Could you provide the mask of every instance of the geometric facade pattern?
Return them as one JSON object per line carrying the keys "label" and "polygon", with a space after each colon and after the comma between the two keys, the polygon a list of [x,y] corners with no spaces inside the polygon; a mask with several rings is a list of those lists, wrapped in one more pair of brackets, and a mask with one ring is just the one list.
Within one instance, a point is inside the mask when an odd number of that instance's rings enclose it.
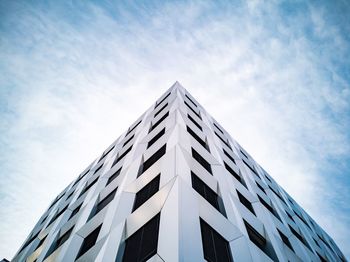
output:
{"label": "geometric facade pattern", "polygon": [[316,223],[230,135],[204,109],[177,81],[171,88],[92,163],[54,200],[38,222],[12,261],[125,261],[166,261],[334,261],[347,261],[335,243]]}

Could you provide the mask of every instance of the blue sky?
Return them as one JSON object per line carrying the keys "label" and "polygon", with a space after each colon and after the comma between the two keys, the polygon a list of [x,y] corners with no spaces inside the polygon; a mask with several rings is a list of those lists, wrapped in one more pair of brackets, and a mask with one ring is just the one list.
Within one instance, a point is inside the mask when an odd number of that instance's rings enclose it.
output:
{"label": "blue sky", "polygon": [[52,199],[113,141],[171,85],[178,80],[231,134],[301,205],[334,239],[350,259],[350,171],[350,5],[348,1],[248,1],[211,2],[201,1],[181,1],[177,2],[149,1],[140,2],[120,1],[8,1],[0,1],[0,197],[0,256],[12,257]]}

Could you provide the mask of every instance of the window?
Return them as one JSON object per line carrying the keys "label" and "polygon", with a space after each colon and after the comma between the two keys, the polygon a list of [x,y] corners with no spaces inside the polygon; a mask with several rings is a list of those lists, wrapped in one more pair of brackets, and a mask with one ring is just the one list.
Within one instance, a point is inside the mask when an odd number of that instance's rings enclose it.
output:
{"label": "window", "polygon": [[52,218],[47,226],[48,227],[50,225],[60,216],[67,210],[68,206],[68,204],[63,208],[62,209],[62,210],[56,213]]}
{"label": "window", "polygon": [[116,164],[128,154],[131,150],[133,146],[132,144],[127,150],[124,150],[126,151],[117,157],[112,165],[112,167]]}
{"label": "window", "polygon": [[165,134],[165,128],[163,128],[160,132],[155,135],[148,143],[147,148],[148,148],[152,145],[161,137]]}
{"label": "window", "polygon": [[327,260],[317,252],[316,251],[318,258],[319,256],[320,261],[323,262],[327,262]]}
{"label": "window", "polygon": [[152,124],[150,129],[149,132],[150,132],[156,128],[164,119],[168,117],[169,113],[170,112],[168,112],[164,114],[156,123]]}
{"label": "window", "polygon": [[240,192],[236,190],[236,191],[238,195],[238,197],[240,201],[249,211],[255,215],[256,215],[252,205],[250,201],[243,196]]}
{"label": "window", "polygon": [[202,120],[200,113],[196,112],[186,101],[184,101],[185,105],[200,119]]}
{"label": "window", "polygon": [[31,244],[32,241],[37,237],[38,237],[38,236],[40,232],[39,230],[37,233],[28,240],[27,240],[18,253],[19,253],[25,249],[29,244]]}
{"label": "window", "polygon": [[286,204],[285,200],[284,200],[280,194],[281,193],[276,192],[269,184],[268,186],[273,193],[284,203]]}
{"label": "window", "polygon": [[155,109],[164,101],[170,96],[171,92],[167,94],[160,102],[156,103]]}
{"label": "window", "polygon": [[35,249],[36,250],[41,246],[43,246],[41,245],[45,242],[47,235],[45,237],[41,239],[39,243],[37,245]]}
{"label": "window", "polygon": [[260,199],[260,201],[265,207],[267,209],[278,219],[281,221],[281,220],[278,214],[274,208],[272,208],[274,207],[270,205],[263,199],[258,195],[257,194],[259,201]]}
{"label": "window", "polygon": [[291,214],[288,213],[290,212],[286,212],[287,216],[294,222],[295,222]]}
{"label": "window", "polygon": [[235,160],[234,159],[227,151],[223,149],[224,154],[235,164],[236,164]]}
{"label": "window", "polygon": [[194,131],[187,126],[187,130],[189,134],[191,134],[192,137],[198,141],[196,142],[198,142],[209,152],[210,152],[209,148],[206,142],[201,139]]}
{"label": "window", "polygon": [[188,113],[187,116],[192,122],[193,123],[202,131],[204,130],[202,128]]}
{"label": "window", "polygon": [[220,197],[209,187],[196,175],[191,171],[192,187],[216,209],[225,216],[226,216],[225,212],[220,210],[218,199]]}
{"label": "window", "polygon": [[271,183],[272,183],[271,179],[266,175],[265,174],[266,179]]}
{"label": "window", "polygon": [[132,135],[130,138],[123,143],[123,147],[129,143],[134,137],[136,135]]}
{"label": "window", "polygon": [[200,222],[202,241],[203,250],[205,259],[210,262],[232,262],[231,251],[227,240],[226,240],[217,232],[202,219],[200,217]]}
{"label": "window", "polygon": [[224,162],[224,165],[227,171],[229,171],[230,174],[234,177],[245,187],[247,187],[245,183],[245,182],[242,177],[235,172],[228,164]]}
{"label": "window", "polygon": [[105,207],[114,199],[117,189],[118,188],[116,188],[97,204],[90,215],[88,220],[89,220],[102,210]]}
{"label": "window", "polygon": [[107,182],[106,185],[106,186],[110,184],[115,178],[119,176],[121,171],[122,167],[118,169],[114,174],[109,177]]}
{"label": "window", "polygon": [[66,198],[66,200],[70,198],[74,193],[74,189]]}
{"label": "window", "polygon": [[135,129],[136,129],[136,128],[142,121],[141,119],[133,128],[129,129],[129,132],[128,130],[125,136],[125,137],[129,134]]}
{"label": "window", "polygon": [[216,128],[223,134],[224,134],[224,133],[220,127],[219,129],[219,126],[215,123],[213,123]]}
{"label": "window", "polygon": [[94,172],[95,175],[103,166],[103,164],[101,164]]}
{"label": "window", "polygon": [[254,168],[253,168],[243,159],[242,158],[243,163],[253,172],[253,174],[260,178],[260,177]]}
{"label": "window", "polygon": [[185,96],[196,108],[197,106],[197,105],[186,93]]}
{"label": "window", "polygon": [[78,198],[88,191],[98,180],[99,177],[98,176],[95,180],[88,185],[86,186],[85,187],[81,192]]}
{"label": "window", "polygon": [[76,260],[84,254],[92,247],[94,246],[96,242],[100,231],[102,226],[102,224],[99,226],[94,230],[86,237],[85,238],[80,249],[78,254],[75,260]]}
{"label": "window", "polygon": [[154,119],[159,113],[161,113],[163,109],[165,109],[168,105],[168,103],[166,103],[163,107],[158,110],[154,115]]}
{"label": "window", "polygon": [[311,248],[308,243],[301,234],[298,233],[292,226],[288,225],[291,231],[297,239],[298,238],[310,251],[311,249]]}
{"label": "window", "polygon": [[159,175],[156,177],[139,191],[136,195],[134,204],[133,208],[133,212],[134,211],[143,204],[155,194],[159,189],[160,175]]}
{"label": "window", "polygon": [[99,163],[102,159],[106,158],[104,157],[106,156],[113,150],[115,146],[111,147],[108,151],[104,152],[99,161]]}
{"label": "window", "polygon": [[232,150],[232,148],[228,141],[226,141],[218,134],[214,131],[215,135],[229,148]]}
{"label": "window", "polygon": [[198,161],[196,162],[199,162],[211,175],[212,173],[211,165],[196,151],[192,148],[192,157]]}
{"label": "window", "polygon": [[75,216],[79,211],[82,205],[82,202],[80,205],[73,210],[68,220]]}
{"label": "window", "polygon": [[278,228],[277,230],[284,244],[289,247],[293,252],[295,250],[293,249],[291,244],[287,236],[285,236]]}
{"label": "window", "polygon": [[160,214],[158,214],[128,238],[125,243],[125,248],[123,257],[122,262],[142,262],[146,261],[150,258],[157,253],[158,238],[159,228]]}
{"label": "window", "polygon": [[90,170],[90,169],[87,171],[75,181],[72,187],[73,187],[87,174]]}
{"label": "window", "polygon": [[260,190],[266,194],[265,190],[259,183],[255,181],[257,186]]}
{"label": "window", "polygon": [[65,233],[61,236],[55,241],[53,243],[49,249],[44,259],[48,257],[49,256],[62,245],[68,240],[73,230],[73,227],[72,227]]}
{"label": "window", "polygon": [[156,162],[166,153],[166,144],[165,144],[150,157],[145,161],[143,163],[140,167],[138,175],[138,177],[143,173]]}
{"label": "window", "polygon": [[246,221],[243,219],[248,235],[250,240],[268,256],[274,261],[278,261],[278,259],[274,251],[272,246],[269,246],[265,238],[252,226]]}

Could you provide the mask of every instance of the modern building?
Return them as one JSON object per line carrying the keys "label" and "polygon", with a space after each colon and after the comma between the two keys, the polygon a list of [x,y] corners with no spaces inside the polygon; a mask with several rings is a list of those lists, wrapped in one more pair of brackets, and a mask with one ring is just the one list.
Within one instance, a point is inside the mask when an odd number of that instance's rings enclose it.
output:
{"label": "modern building", "polygon": [[165,262],[186,261],[192,262],[207,261],[215,262],[252,261],[346,261],[345,257],[332,239],[274,180],[205,110],[177,81],[173,86],[94,161],[54,200],[38,222],[12,261],[122,261],[126,262],[139,261]]}

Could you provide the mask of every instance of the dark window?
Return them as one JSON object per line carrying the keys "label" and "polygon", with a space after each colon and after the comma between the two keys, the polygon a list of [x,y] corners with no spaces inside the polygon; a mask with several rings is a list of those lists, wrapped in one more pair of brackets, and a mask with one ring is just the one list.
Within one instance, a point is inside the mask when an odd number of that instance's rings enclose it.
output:
{"label": "dark window", "polygon": [[114,147],[111,147],[108,151],[104,152],[99,161],[100,162],[103,158],[104,160],[104,157],[108,155],[114,148],[116,146],[112,146]]}
{"label": "dark window", "polygon": [[161,137],[165,134],[165,128],[163,128],[160,132],[155,135],[148,143],[147,148],[148,148],[152,145]]}
{"label": "dark window", "polygon": [[188,114],[187,113],[188,118],[202,131],[203,131],[202,127]]}
{"label": "dark window", "polygon": [[48,209],[49,209],[57,203],[64,195],[63,193],[62,195],[55,199],[53,203],[52,203]]}
{"label": "dark window", "polygon": [[68,220],[75,216],[79,211],[82,205],[81,203],[80,205],[73,210]]}
{"label": "dark window", "polygon": [[125,262],[142,262],[146,261],[150,258],[157,253],[158,238],[159,228],[160,214],[158,214],[128,238],[125,242],[125,249],[122,261]]}
{"label": "dark window", "polygon": [[103,164],[99,166],[94,172],[95,175],[103,166]]}
{"label": "dark window", "polygon": [[155,194],[159,189],[160,175],[159,175],[156,177],[139,191],[137,193],[135,197],[135,203],[134,201],[133,211],[134,211],[143,204]]}
{"label": "dark window", "polygon": [[258,186],[258,188],[266,194],[265,190],[259,183],[255,181],[257,186]]}
{"label": "dark window", "polygon": [[129,132],[128,130],[125,136],[125,137],[129,134],[135,129],[136,129],[136,128],[142,121],[141,119],[133,128],[129,129]]}
{"label": "dark window", "polygon": [[219,128],[219,126],[215,123],[213,123],[216,128],[223,134],[225,133],[221,130],[221,128]]}
{"label": "dark window", "polygon": [[242,158],[243,163],[253,172],[253,174],[260,178],[260,177],[254,168],[253,168],[243,159]]}
{"label": "dark window", "polygon": [[53,243],[47,253],[45,257],[46,259],[49,256],[57,249],[66,242],[69,238],[73,230],[73,227],[72,227],[65,233],[55,241]]}
{"label": "dark window", "polygon": [[170,96],[171,92],[167,94],[162,100],[157,103],[156,104],[155,109],[164,101]]}
{"label": "dark window", "polygon": [[67,197],[66,199],[68,199],[73,195],[74,191],[74,189]]}
{"label": "dark window", "polygon": [[268,246],[268,244],[265,238],[252,226],[246,221],[243,219],[249,238],[254,244],[258,247],[268,256],[274,261],[278,261],[278,259],[274,251],[272,246]]}
{"label": "dark window", "polygon": [[190,135],[191,133],[191,136],[195,139],[209,152],[210,152],[209,148],[206,142],[201,139],[194,131],[187,126],[187,130]]}
{"label": "dark window", "polygon": [[281,221],[281,220],[278,214],[274,208],[258,195],[258,198],[260,201],[265,207],[267,209],[278,219]]}
{"label": "dark window", "polygon": [[319,256],[320,261],[323,262],[327,262],[327,260],[317,252],[316,251],[318,258]]}
{"label": "dark window", "polygon": [[226,141],[218,134],[214,131],[215,135],[229,148],[232,150],[232,148],[228,141]]}
{"label": "dark window", "polygon": [[304,218],[295,211],[294,212],[300,220],[302,220],[305,225],[309,228],[312,229],[310,227]]}
{"label": "dark window", "polygon": [[196,112],[186,101],[184,101],[185,105],[200,119],[202,120],[200,113]]}
{"label": "dark window", "polygon": [[238,195],[238,197],[240,201],[249,211],[255,215],[255,212],[252,205],[250,201],[243,196],[240,192],[236,190]]}
{"label": "dark window", "polygon": [[133,146],[132,144],[126,151],[125,149],[125,152],[117,157],[112,165],[112,167],[116,164],[128,154],[131,150]]}
{"label": "dark window", "polygon": [[38,244],[35,249],[36,250],[43,244],[46,239],[47,235],[43,238],[42,238]]}
{"label": "dark window", "polygon": [[234,159],[228,152],[223,149],[224,154],[235,164],[236,164],[236,163]]}
{"label": "dark window", "polygon": [[286,213],[290,219],[294,222],[295,222],[292,216],[287,212]]}
{"label": "dark window", "polygon": [[310,250],[311,250],[311,248],[308,243],[301,234],[298,233],[292,226],[288,225],[291,231],[296,237],[297,238]]}
{"label": "dark window", "polygon": [[77,256],[75,260],[76,260],[84,254],[92,247],[94,246],[97,240],[100,230],[102,226],[101,224],[99,227],[98,227],[87,236],[84,240]]}
{"label": "dark window", "polygon": [[129,143],[134,137],[136,135],[132,135],[130,138],[123,143],[123,147]]}
{"label": "dark window", "polygon": [[106,185],[106,186],[111,183],[114,179],[120,175],[122,167],[118,169],[114,174],[109,177],[107,182]]}
{"label": "dark window", "polygon": [[197,105],[186,93],[185,96],[196,108],[197,106]]}
{"label": "dark window", "polygon": [[239,181],[242,185],[246,187],[245,181],[244,181],[242,177],[235,172],[228,164],[224,162],[224,165],[227,171],[229,171],[229,173]]}
{"label": "dark window", "polygon": [[240,148],[240,150],[241,154],[247,158],[248,159],[247,153],[246,155]]}
{"label": "dark window", "polygon": [[200,219],[200,223],[203,249],[205,259],[210,262],[232,262],[231,252],[228,241],[223,238],[223,237],[204,221],[205,220]]}
{"label": "dark window", "polygon": [[89,220],[102,210],[105,207],[114,199],[117,189],[118,188],[116,188],[97,204],[90,215],[88,220]]}
{"label": "dark window", "polygon": [[156,123],[152,124],[150,129],[149,132],[150,132],[156,128],[164,119],[168,117],[169,113],[170,112],[168,112],[164,114]]}
{"label": "dark window", "polygon": [[138,175],[139,176],[143,173],[156,162],[166,153],[166,144],[159,149],[150,157],[145,161],[143,163],[140,167]]}
{"label": "dark window", "polygon": [[47,226],[48,227],[50,225],[60,216],[67,210],[68,206],[68,203],[63,209],[55,214],[52,218]]}
{"label": "dark window", "polygon": [[75,181],[72,187],[73,187],[87,174],[90,170],[90,169],[87,171]]}
{"label": "dark window", "polygon": [[281,193],[276,192],[269,184],[268,186],[273,193],[284,203],[286,204],[285,200],[284,200],[280,194]]}
{"label": "dark window", "polygon": [[271,183],[272,183],[271,179],[267,176],[265,174],[266,179]]}
{"label": "dark window", "polygon": [[39,230],[37,233],[28,240],[27,240],[18,253],[19,253],[25,249],[29,244],[31,244],[32,241],[37,237],[38,237],[38,236],[40,232]]}
{"label": "dark window", "polygon": [[209,187],[196,175],[191,171],[192,187],[204,198],[216,209],[225,216],[226,216],[225,212],[222,212],[220,209],[218,199],[219,198],[217,194]]}
{"label": "dark window", "polygon": [[212,173],[211,165],[196,151],[192,148],[192,157],[198,161],[211,175]]}
{"label": "dark window", "polygon": [[289,247],[293,252],[294,250],[287,236],[285,236],[278,228],[277,230],[284,244]]}
{"label": "dark window", "polygon": [[97,177],[97,178],[82,190],[78,198],[88,191],[98,180],[99,177]]}
{"label": "dark window", "polygon": [[166,103],[163,107],[158,110],[154,115],[154,119],[160,112],[161,114],[162,110],[164,110],[168,105],[168,103]]}

